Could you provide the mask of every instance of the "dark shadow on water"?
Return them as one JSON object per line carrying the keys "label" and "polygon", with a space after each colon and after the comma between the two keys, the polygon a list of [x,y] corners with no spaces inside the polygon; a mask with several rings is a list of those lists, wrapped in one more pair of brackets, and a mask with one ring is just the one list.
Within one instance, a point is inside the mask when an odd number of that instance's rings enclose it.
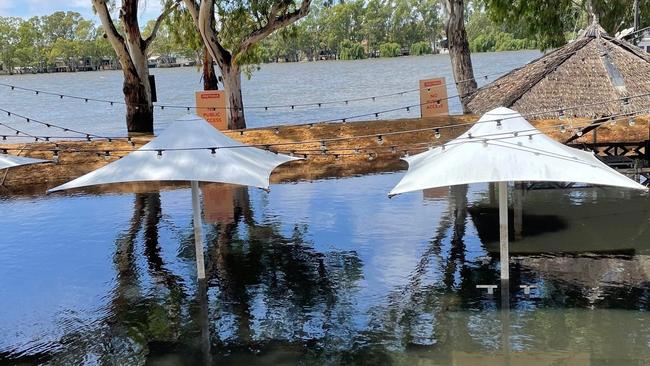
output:
{"label": "dark shadow on water", "polygon": [[[475,205],[468,208],[473,223],[477,230],[479,237],[483,243],[499,242],[499,225],[498,208]],[[540,235],[551,232],[557,232],[568,229],[568,223],[558,215],[544,215],[528,214],[524,213],[522,230],[523,238]],[[515,238],[514,215],[514,209],[508,209],[509,227],[509,238]]]}

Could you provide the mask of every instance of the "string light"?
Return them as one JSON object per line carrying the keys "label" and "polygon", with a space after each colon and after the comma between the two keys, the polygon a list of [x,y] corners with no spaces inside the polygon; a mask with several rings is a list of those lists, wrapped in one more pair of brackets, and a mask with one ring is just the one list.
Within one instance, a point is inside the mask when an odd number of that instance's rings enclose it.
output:
{"label": "string light", "polygon": [[157,159],[162,159],[163,155],[163,150],[157,150]]}
{"label": "string light", "polygon": [[435,137],[436,139],[440,139],[441,135],[440,129],[438,128],[436,128],[435,131]]}
{"label": "string light", "polygon": [[497,120],[496,123],[496,127],[498,130],[502,129],[502,124],[501,120]]}
{"label": "string light", "polygon": [[[631,116],[630,112],[624,114],[612,115],[608,118],[604,119],[601,117],[592,121],[597,123],[592,123],[588,126],[594,126],[601,125],[608,122],[611,119],[616,119],[616,116]],[[364,136],[358,136],[335,138],[332,139],[320,140],[323,144],[328,141],[347,140],[361,138],[367,138],[373,136],[377,137],[379,135],[368,135]],[[310,142],[308,141],[295,141],[291,142],[264,145],[264,148],[268,150],[271,145],[276,146],[302,144]],[[37,142],[41,139],[46,139],[46,137],[34,136],[27,133],[16,130],[16,135],[22,134],[33,137]],[[413,130],[409,131],[396,131],[388,134],[408,133],[419,130]],[[72,152],[90,152],[94,150],[66,150]],[[169,149],[172,150],[195,150],[198,148],[179,148],[177,149]],[[230,146],[226,148],[248,147],[252,145],[239,145],[237,146]],[[468,139],[480,137],[486,137],[484,136],[473,136],[468,133]],[[164,149],[154,150],[152,151],[159,151],[159,155],[161,156]],[[118,149],[110,151],[125,151],[130,152],[134,150],[120,150]],[[640,110],[633,113],[636,114],[643,112],[643,110]],[[529,139],[532,140],[533,133],[529,134]],[[553,127],[553,128],[562,127],[566,129],[565,125]],[[517,136],[517,131],[513,132],[513,136]],[[39,150],[42,151],[51,151],[51,149]],[[490,122],[488,121],[480,121],[476,123]],[[32,149],[29,151],[40,151],[37,149]],[[460,125],[453,125],[453,127],[457,127]],[[358,147],[354,150],[358,152]],[[500,136],[499,134],[495,134],[495,136]],[[519,118],[515,116],[511,118]],[[148,150],[140,150],[144,152]],[[571,126],[572,130],[575,127]]]}

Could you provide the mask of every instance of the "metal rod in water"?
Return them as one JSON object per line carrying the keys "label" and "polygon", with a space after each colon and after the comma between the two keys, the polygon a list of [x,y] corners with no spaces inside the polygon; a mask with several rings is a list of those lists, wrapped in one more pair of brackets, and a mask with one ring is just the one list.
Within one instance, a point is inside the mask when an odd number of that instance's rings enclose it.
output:
{"label": "metal rod in water", "polygon": [[195,248],[197,269],[197,276],[199,280],[205,280],[205,271],[204,256],[202,236],[202,232],[199,195],[199,185],[197,181],[192,181],[191,183],[193,218],[195,244]]}
{"label": "metal rod in water", "polygon": [[500,242],[500,258],[501,274],[500,278],[503,280],[509,280],[509,270],[508,225],[508,213],[507,182],[498,182],[499,209]]}

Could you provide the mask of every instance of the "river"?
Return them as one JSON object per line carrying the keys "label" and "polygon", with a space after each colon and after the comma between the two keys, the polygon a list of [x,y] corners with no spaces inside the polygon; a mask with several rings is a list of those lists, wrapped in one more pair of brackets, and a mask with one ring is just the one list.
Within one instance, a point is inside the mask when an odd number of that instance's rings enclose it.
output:
{"label": "river", "polygon": [[[650,198],[647,194],[608,188],[537,189],[524,192],[521,238],[512,242],[511,286],[504,305],[498,293],[491,297],[475,286],[499,283],[499,261],[494,225],[496,211],[490,186],[482,184],[406,194],[388,200],[387,192],[401,179],[403,172],[273,185],[270,191],[214,185],[203,186],[203,229],[206,237],[207,289],[196,286],[190,189],[172,189],[142,193],[85,193],[20,196],[0,195],[0,364],[218,365],[646,365],[650,357]],[[265,65],[244,86],[245,98],[257,104],[368,95],[354,90],[359,84],[378,89],[409,89],[418,78],[445,74],[446,59],[431,57],[363,61]],[[106,133],[123,131],[120,109],[3,91],[1,107],[66,125]],[[2,79],[20,85],[104,98],[119,97],[119,73],[108,72],[9,77]],[[155,70],[161,101],[189,103],[199,75],[192,69]],[[340,111],[294,111],[271,117],[248,113],[250,125],[292,123],[373,108],[351,104]],[[536,57],[534,52],[476,55],[478,73],[496,71],[497,64]],[[158,127],[185,112],[159,111]],[[528,296],[519,285],[536,285]],[[288,79],[294,71],[306,79]]]}
{"label": "river", "polygon": [[[430,56],[371,59],[356,61],[335,61],[265,64],[251,74],[251,79],[244,78],[242,88],[245,105],[258,106],[309,103],[365,97],[416,89],[421,78],[445,77],[448,83],[448,96],[457,95],[448,55],[428,55]],[[28,117],[95,134],[125,136],[124,106],[70,99],[0,87],[0,107]],[[317,107],[303,107],[276,109],[245,109],[248,127],[314,122],[347,117],[362,114],[372,114],[365,120],[374,118],[373,113],[420,103],[417,91],[400,96]],[[0,82],[35,89],[87,98],[122,101],[122,71],[101,71],[91,72],[1,76]],[[150,69],[155,76],[159,104],[194,105],[194,92],[202,88],[201,75],[196,67]],[[494,80],[498,76],[541,55],[538,51],[476,53],[473,58],[477,80],[480,85]],[[62,135],[62,132],[33,124],[27,126],[24,120],[1,116],[0,122],[34,134]],[[160,130],[170,122],[184,115],[188,111],[181,109],[155,108],[155,129]],[[409,112],[403,110],[382,114],[379,118],[418,117],[420,111],[414,108]],[[451,113],[461,113],[458,97],[449,100]],[[0,130],[11,134],[9,130],[0,126]],[[478,76],[489,75],[488,79]]]}

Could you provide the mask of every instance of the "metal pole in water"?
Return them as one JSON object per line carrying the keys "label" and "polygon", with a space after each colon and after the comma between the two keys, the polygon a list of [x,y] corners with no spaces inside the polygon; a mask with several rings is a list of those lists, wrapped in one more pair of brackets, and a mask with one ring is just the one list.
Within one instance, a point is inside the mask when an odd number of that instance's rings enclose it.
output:
{"label": "metal pole in water", "polygon": [[199,192],[199,185],[197,181],[192,181],[191,184],[192,202],[195,245],[195,250],[197,269],[197,276],[199,280],[205,280],[205,271],[204,256],[202,236],[202,227],[200,211]]}
{"label": "metal pole in water", "polygon": [[509,280],[509,275],[508,230],[508,215],[507,182],[498,182],[499,210],[500,243],[500,254],[501,280]]}

